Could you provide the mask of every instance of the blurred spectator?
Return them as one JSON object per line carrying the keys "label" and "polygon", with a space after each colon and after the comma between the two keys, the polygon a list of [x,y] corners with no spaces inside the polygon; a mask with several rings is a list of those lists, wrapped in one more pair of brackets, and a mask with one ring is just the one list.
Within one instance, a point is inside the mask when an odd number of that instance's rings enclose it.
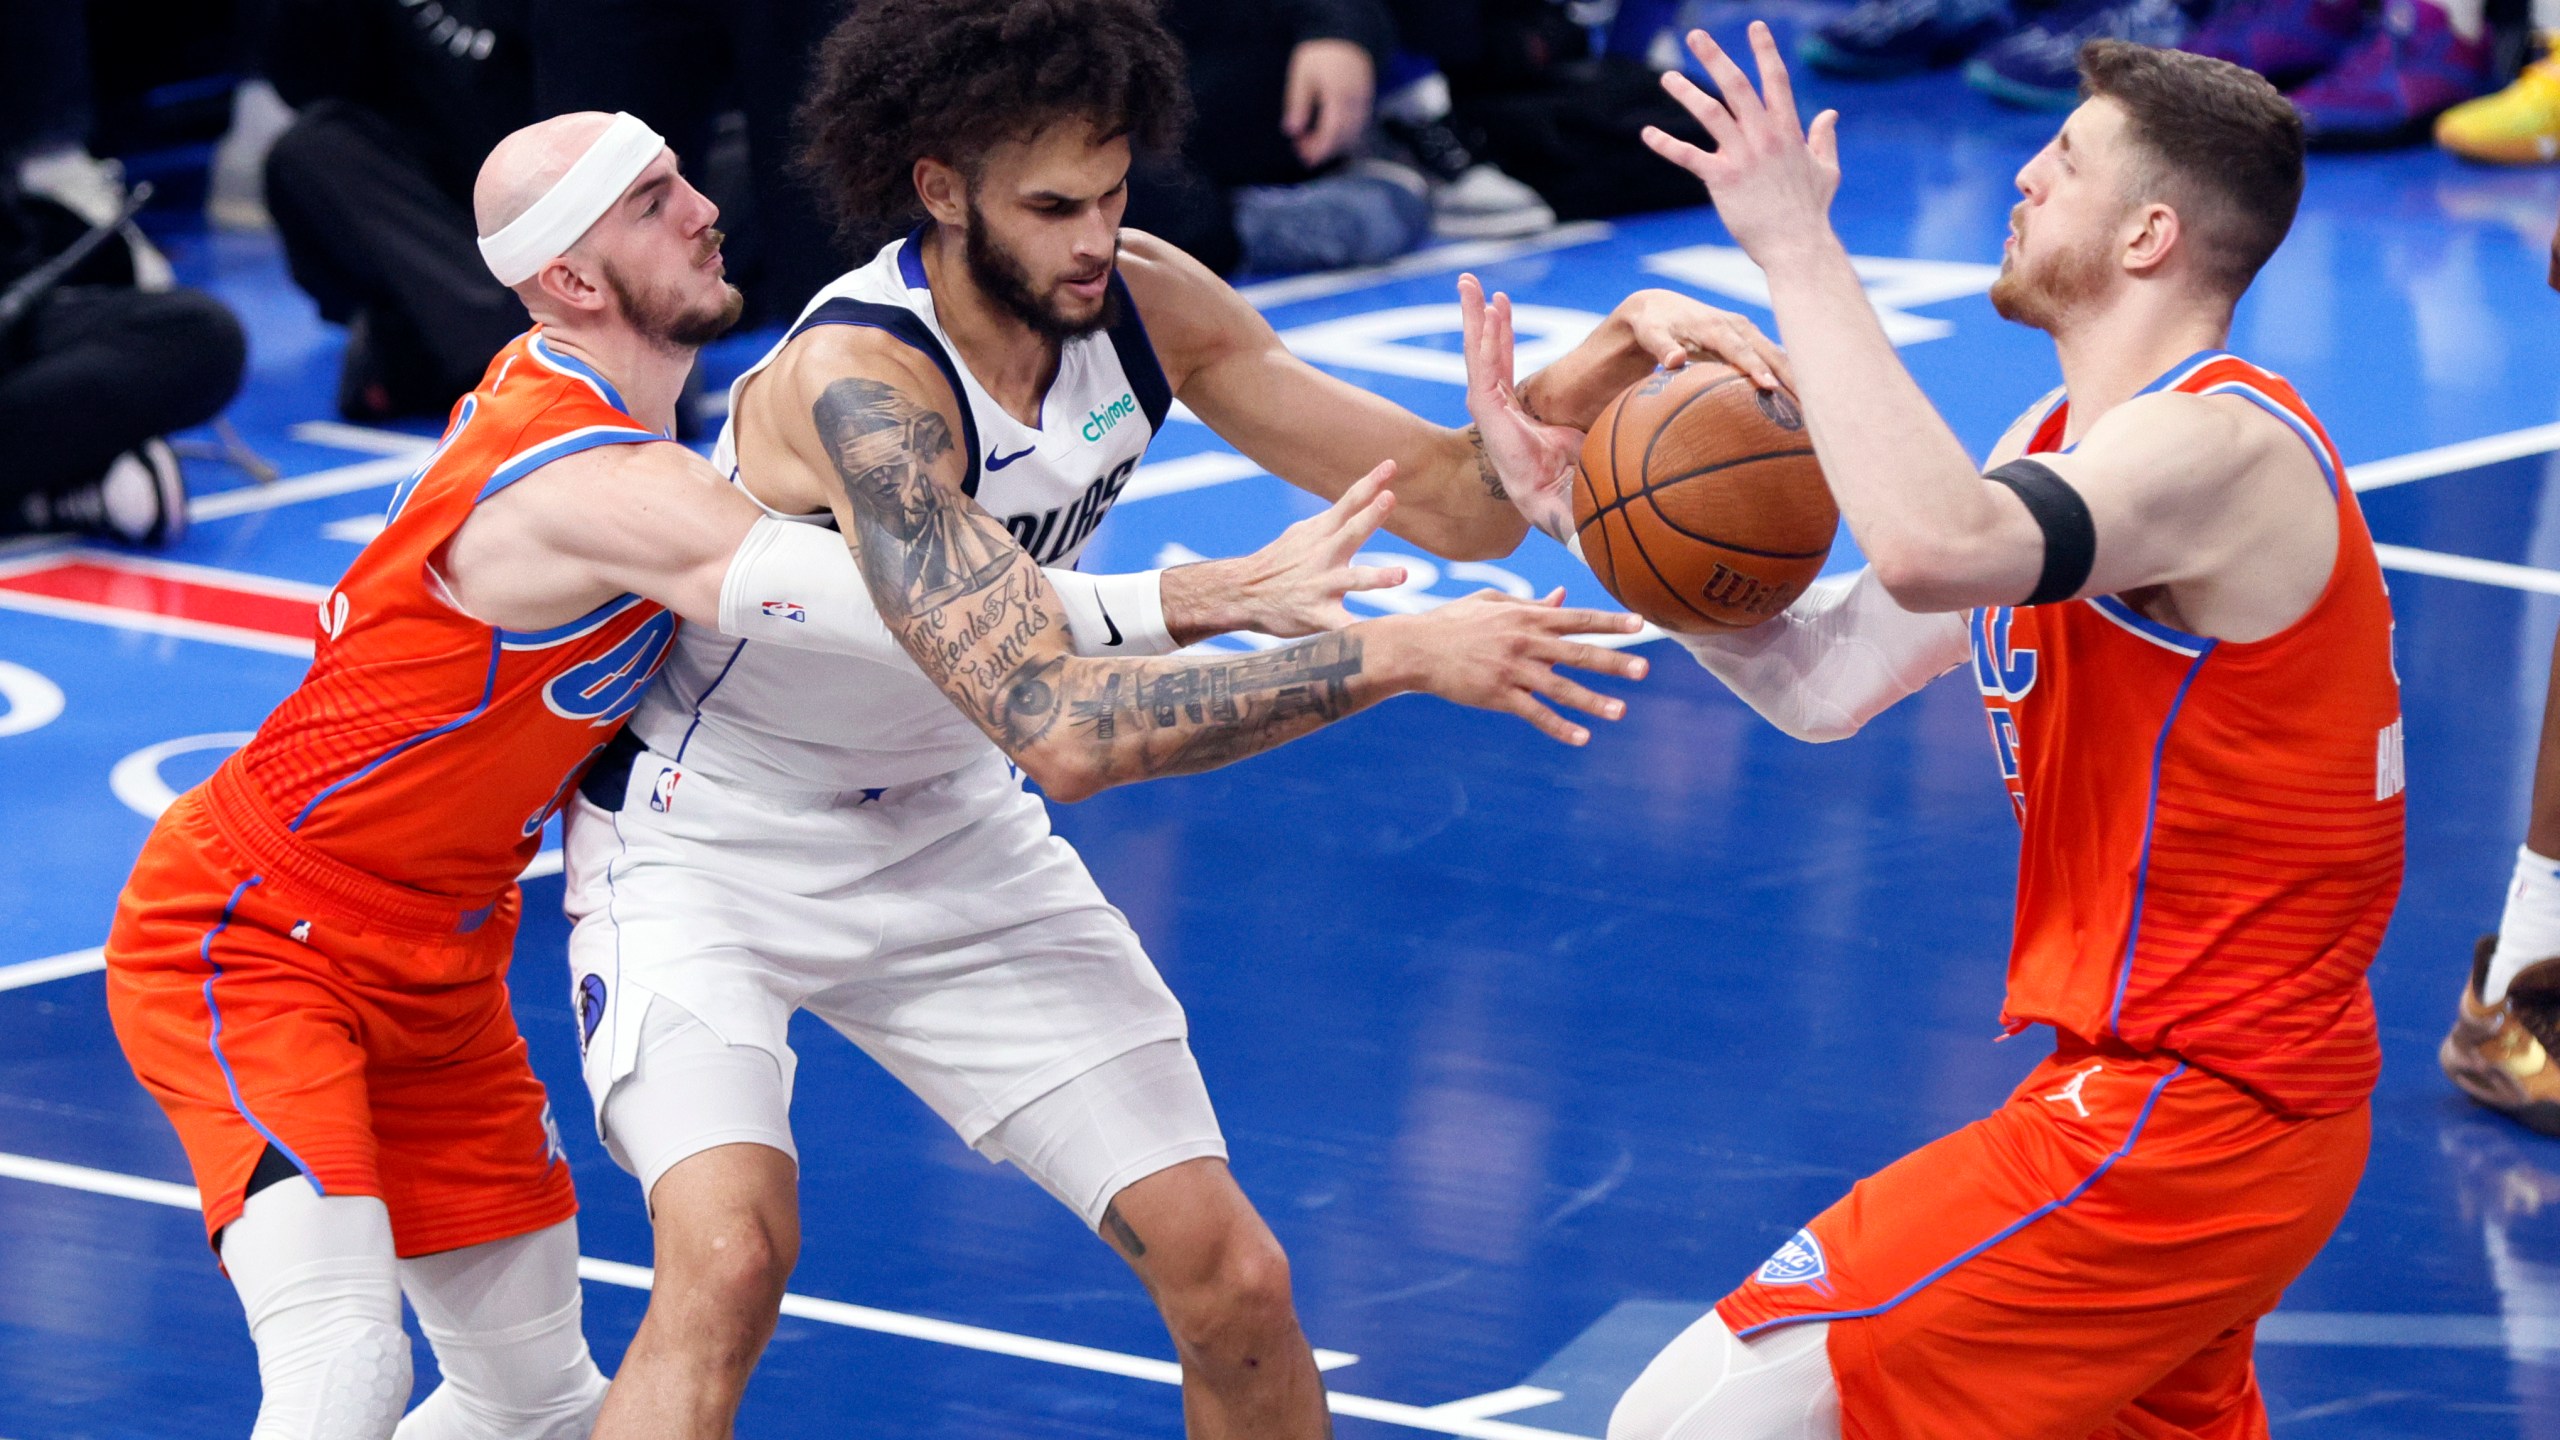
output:
{"label": "blurred spectator", "polygon": [[2443,147],[2467,159],[2496,164],[2533,164],[2560,161],[2560,49],[2560,0],[2533,0],[2533,47],[2543,53],[2527,60],[2511,84],[2496,93],[2452,107],[2438,118],[2434,134]]}
{"label": "blurred spectator", "polygon": [[2077,51],[2090,40],[2109,38],[2162,47],[2178,46],[2191,31],[2191,14],[2211,0],[2052,0],[1864,0],[1806,36],[1799,49],[1807,65],[1831,74],[1875,79],[1962,62],[1967,83],[2000,101],[2028,108],[2066,110],[2078,103]]}
{"label": "blurred spectator", "polygon": [[[69,0],[0,0],[0,114],[0,161],[19,189],[63,206],[93,224],[104,223],[120,213],[126,193],[120,166],[92,155],[87,148],[94,117],[86,8]],[[135,226],[127,224],[119,236],[142,288],[167,290],[175,281],[165,258]]]}
{"label": "blurred spectator", "polygon": [[50,286],[39,286],[33,272],[79,237],[83,223],[65,210],[22,196],[9,176],[0,172],[0,434],[9,437],[9,465],[0,468],[0,534],[64,529],[153,545],[175,541],[186,525],[185,490],[175,456],[160,436],[213,418],[238,391],[245,365],[245,340],[236,319],[212,297],[186,288],[149,293],[133,288],[129,253],[110,243]]}
{"label": "blurred spectator", "polygon": [[1556,224],[1555,211],[1533,190],[1483,157],[1484,138],[1457,121],[1448,72],[1466,72],[1481,63],[1486,38],[1482,0],[1388,0],[1399,38],[1378,106],[1380,136],[1388,155],[1415,167],[1429,182],[1433,233],[1441,238],[1495,238],[1533,234]]}
{"label": "blurred spectator", "polygon": [[1224,0],[1167,0],[1163,18],[1184,45],[1196,118],[1179,158],[1141,167],[1132,177],[1128,224],[1158,233],[1223,273],[1240,269],[1275,274],[1375,263],[1412,250],[1430,233],[1429,183],[1413,166],[1363,155],[1381,65],[1393,41],[1393,26],[1379,0],[1275,0],[1259,5]]}
{"label": "blurred spectator", "polygon": [[813,293],[847,268],[811,198],[791,172],[793,112],[806,89],[817,45],[849,8],[848,0],[531,0],[536,104],[545,116],[576,110],[630,111],[662,133],[699,179],[714,161],[716,126],[726,112],[743,111],[748,184],[742,205],[721,194],[732,279],[749,298],[749,323],[774,323],[794,317]]}
{"label": "blurred spectator", "polygon": [[2307,143],[2321,148],[2371,148],[2415,143],[2425,138],[2439,114],[2492,88],[2490,49],[2482,0],[2388,0],[2377,8],[2351,0],[2239,0],[2202,29],[2188,48],[2254,68],[2285,89],[2302,115]]}
{"label": "blurred spectator", "polygon": [[405,0],[283,0],[267,56],[267,76],[299,113],[266,156],[265,196],[295,281],[314,299],[325,318],[349,327],[336,404],[343,415],[360,422],[442,412],[477,383],[491,356],[524,327],[521,304],[489,275],[478,253],[469,196],[478,165],[499,138],[534,118],[526,0],[442,0],[424,7]]}

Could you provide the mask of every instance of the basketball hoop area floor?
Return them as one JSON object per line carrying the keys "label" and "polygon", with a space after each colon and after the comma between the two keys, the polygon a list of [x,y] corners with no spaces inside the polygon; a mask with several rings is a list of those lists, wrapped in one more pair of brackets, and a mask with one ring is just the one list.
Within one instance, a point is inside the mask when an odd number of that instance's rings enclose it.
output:
{"label": "basketball hoop area floor", "polygon": [[[1344,1436],[1594,1437],[1642,1361],[1860,1175],[1990,1109],[2049,1044],[2041,1033],[1995,1044],[2017,839],[1970,679],[1955,673],[1843,744],[1810,748],[1769,730],[1669,644],[1618,724],[1571,751],[1508,719],[1407,698],[1228,771],[1120,790],[1056,814],[1182,997],[1243,1185],[1285,1243]],[[2393,568],[2412,830],[2406,892],[2373,977],[2387,1050],[2370,1172],[2337,1237],[2261,1330],[2260,1368],[2277,1434],[2327,1439],[2560,1437],[2560,1146],[2469,1107],[2433,1062],[2476,936],[2494,925],[2523,815],[2547,660],[2560,605],[2560,300],[2542,282],[2560,172],[2491,173],[2419,153],[2317,160],[2301,222],[2242,310],[2233,348],[2293,378],[2336,434]],[[189,219],[158,231],[186,279],[216,289],[250,325],[254,373],[232,417],[286,478],[267,488],[199,460],[194,533],[165,557],[45,542],[0,557],[0,1437],[238,1437],[256,1407],[254,1359],[234,1296],[207,1254],[178,1145],[114,1048],[94,952],[152,813],[211,768],[298,678],[308,652],[308,611],[370,532],[428,430],[340,426],[329,406],[341,340],[290,286],[271,240],[207,234]],[[803,1022],[796,1108],[807,1238],[785,1317],[746,1401],[747,1436],[1167,1437],[1181,1427],[1169,1342],[1119,1261],[1026,1180],[983,1162],[832,1031]],[[1977,454],[2058,376],[2046,341],[1996,320],[1984,298],[2018,167],[2052,128],[1939,80],[1817,91],[1847,111],[1839,221],[1904,356]],[[1453,278],[1466,265],[1516,296],[1527,363],[1556,352],[1631,289],[1665,284],[1766,319],[1758,277],[1703,208],[1505,244],[1446,246],[1380,271],[1268,283],[1250,293],[1301,354],[1442,421],[1462,419]],[[642,1315],[651,1247],[640,1194],[596,1144],[578,1074],[554,856],[530,871],[513,991],[582,1191],[588,1333],[610,1369]],[[1251,549],[1315,505],[1177,418],[1095,541],[1088,568],[1126,569]],[[1422,608],[1484,586],[1600,595],[1561,551],[1537,538],[1496,565],[1433,565],[1382,539],[1414,579],[1367,610]],[[724,378],[770,342],[770,331],[716,347]]]}

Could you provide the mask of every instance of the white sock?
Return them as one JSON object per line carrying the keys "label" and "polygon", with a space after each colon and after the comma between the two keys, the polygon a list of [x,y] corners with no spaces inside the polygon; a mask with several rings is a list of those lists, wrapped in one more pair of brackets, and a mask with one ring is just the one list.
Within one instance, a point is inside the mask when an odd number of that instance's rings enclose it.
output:
{"label": "white sock", "polygon": [[2485,0],[2421,0],[2435,6],[2444,12],[2450,29],[2461,40],[2476,42],[2482,38],[2485,19]]}
{"label": "white sock", "polygon": [[2502,1000],[2513,977],[2528,965],[2560,956],[2560,862],[2520,846],[2496,945],[2482,987],[2482,1000],[2492,1005]]}

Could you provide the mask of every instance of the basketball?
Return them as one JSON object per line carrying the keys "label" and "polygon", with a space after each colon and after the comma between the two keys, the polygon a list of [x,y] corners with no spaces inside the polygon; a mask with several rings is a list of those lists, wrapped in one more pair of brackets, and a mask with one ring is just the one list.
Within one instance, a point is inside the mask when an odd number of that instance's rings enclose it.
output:
{"label": "basketball", "polygon": [[1588,431],[1574,488],[1574,516],[1585,559],[1605,587],[1632,611],[1668,631],[1695,633],[1754,626],[1786,608],[1822,571],[1839,517],[1793,397],[1781,391],[1762,391],[1730,367],[1703,362],[1653,374],[1613,400]]}

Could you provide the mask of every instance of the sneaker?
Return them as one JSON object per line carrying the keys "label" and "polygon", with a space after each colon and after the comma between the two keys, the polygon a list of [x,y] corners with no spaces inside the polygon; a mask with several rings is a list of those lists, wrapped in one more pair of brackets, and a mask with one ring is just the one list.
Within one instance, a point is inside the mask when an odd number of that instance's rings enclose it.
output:
{"label": "sneaker", "polygon": [[187,526],[187,494],[177,458],[165,441],[153,439],[115,458],[102,479],[71,491],[26,497],[21,518],[26,529],[34,531],[69,531],[153,547],[167,546],[182,538]]}
{"label": "sneaker", "polygon": [[2186,38],[2190,23],[2176,0],[2069,0],[1982,51],[1965,67],[1966,82],[1995,99],[2027,109],[2066,110],[2079,104],[2078,53],[2088,41],[2116,38],[2158,48],[2175,48]]}
{"label": "sneaker", "polygon": [[2560,58],[2551,53],[2560,33],[2544,35],[2545,56],[2527,65],[2512,84],[2496,93],[2455,105],[2437,118],[2434,133],[2438,145],[2467,160],[2510,165],[2546,163],[2560,158]]}
{"label": "sneaker", "polygon": [[[107,224],[122,210],[127,194],[120,162],[95,158],[76,145],[29,156],[19,163],[19,184],[22,191],[54,201],[93,226]],[[163,293],[175,287],[175,274],[168,260],[137,226],[128,220],[118,233],[130,253],[136,289]]]}
{"label": "sneaker", "polygon": [[2196,54],[2219,59],[2256,71],[2281,89],[2294,87],[2335,66],[2365,33],[2369,16],[2363,0],[2240,0],[2201,26],[2181,48]]}
{"label": "sneaker", "polygon": [[2480,995],[2497,937],[2491,934],[2478,940],[2471,976],[2461,995],[2453,1028],[2440,1047],[2439,1061],[2447,1076],[2474,1101],[2543,1133],[2560,1136],[2560,1064],[2554,1064],[2553,1051],[2560,1051],[2560,956],[2527,965],[2510,983],[2506,997],[2495,1006],[2482,1002]]}
{"label": "sneaker", "polygon": [[2388,0],[2380,20],[2337,66],[2289,94],[2303,121],[2306,140],[2311,146],[2336,149],[2377,148],[2414,143],[2424,138],[2438,115],[2457,104],[2485,93],[2491,86],[2489,51],[2484,38],[2465,40],[2453,34],[2442,8],[2415,0]]}
{"label": "sneaker", "polygon": [[1801,60],[1816,70],[1844,76],[1880,78],[1956,64],[2017,28],[2008,0],[1862,0],[1857,5],[1806,35],[1798,46]]}
{"label": "sneaker", "polygon": [[1539,233],[1558,223],[1554,211],[1535,190],[1486,161],[1479,159],[1445,118],[1413,122],[1388,115],[1379,122],[1384,137],[1428,182],[1434,235],[1443,238],[1510,238]]}
{"label": "sneaker", "polygon": [[1375,158],[1354,160],[1323,176],[1294,185],[1246,187],[1234,191],[1234,215],[1245,267],[1258,274],[1281,275],[1376,264],[1410,252],[1428,237],[1431,224],[1430,185],[1422,173],[1410,166]]}

